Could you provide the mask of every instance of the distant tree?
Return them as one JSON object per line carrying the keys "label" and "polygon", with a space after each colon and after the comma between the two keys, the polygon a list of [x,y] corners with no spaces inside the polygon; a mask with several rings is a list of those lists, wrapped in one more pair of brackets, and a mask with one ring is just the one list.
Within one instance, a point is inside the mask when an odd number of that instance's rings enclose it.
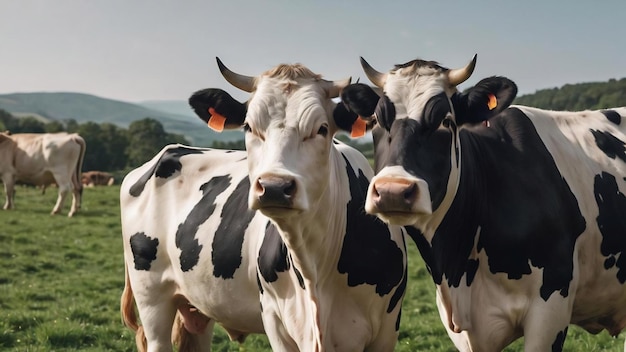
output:
{"label": "distant tree", "polygon": [[61,122],[54,120],[50,122],[49,122],[44,125],[44,129],[46,133],[54,133],[61,132],[65,131],[65,127]]}
{"label": "distant tree", "polygon": [[65,121],[65,126],[66,126],[65,130],[69,133],[73,133],[78,131],[79,125],[76,120],[72,119],[69,119]]}
{"label": "distant tree", "polygon": [[242,140],[228,141],[213,141],[211,145],[211,148],[219,149],[232,150],[245,150],[245,140],[241,139]]}
{"label": "distant tree", "polygon": [[170,133],[166,133],[166,140],[168,141],[167,144],[179,143],[182,144],[189,145],[190,143],[185,137],[184,135],[180,134]]}
{"label": "distant tree", "polygon": [[1,131],[10,130],[13,124],[15,123],[13,115],[8,112],[4,110],[0,109],[0,125]]}
{"label": "distant tree", "polygon": [[76,132],[85,140],[87,147],[83,163],[83,170],[101,170],[108,171],[108,166],[109,162],[107,152],[101,137],[101,129],[99,124],[92,122],[88,122],[78,125]]}
{"label": "distant tree", "polygon": [[151,159],[161,148],[168,144],[175,143],[190,144],[183,136],[175,134],[166,133],[161,123],[153,118],[143,118],[145,119],[135,121],[130,124],[128,130],[128,158],[127,167],[136,167]]}
{"label": "distant tree", "polygon": [[100,125],[101,131],[100,137],[102,142],[102,147],[106,149],[108,158],[108,166],[102,170],[108,171],[119,170],[126,168],[128,160],[128,153],[127,149],[129,145],[129,140],[127,130],[110,123],[103,123]]}
{"label": "distant tree", "polygon": [[29,116],[17,119],[19,124],[10,131],[13,133],[44,133],[45,131],[44,123],[36,118]]}

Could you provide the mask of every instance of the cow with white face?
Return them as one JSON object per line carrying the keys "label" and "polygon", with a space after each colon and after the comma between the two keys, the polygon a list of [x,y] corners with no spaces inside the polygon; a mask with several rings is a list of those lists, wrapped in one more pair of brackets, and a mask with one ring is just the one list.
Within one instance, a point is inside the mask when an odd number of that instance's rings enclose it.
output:
{"label": "cow with white face", "polygon": [[362,64],[367,75],[383,91],[380,95],[364,84],[351,85],[342,92],[343,120],[350,121],[361,118],[376,124],[373,129],[377,175],[371,180],[365,210],[392,224],[407,225],[437,285],[437,300],[442,320],[457,348],[464,351],[499,351],[519,337],[525,336],[525,351],[561,351],[570,322],[595,333],[605,329],[615,337],[626,325],[626,223],[626,108],[597,111],[560,112],[510,105],[518,91],[516,85],[505,77],[489,77],[461,93],[455,87],[470,77],[476,62],[475,56],[466,67],[450,70],[432,61],[416,60],[397,66],[387,73],[377,72],[362,58]]}
{"label": "cow with white face", "polygon": [[[373,174],[365,158],[355,150],[333,140],[333,136],[341,129],[332,117],[336,104],[332,100],[349,81],[339,82],[325,81],[302,65],[280,65],[258,77],[243,76],[230,71],[218,61],[222,73],[231,84],[253,94],[247,104],[235,102],[226,92],[214,89],[200,91],[189,99],[197,114],[211,126],[243,124],[246,134],[246,145],[250,183],[249,206],[271,219],[275,229],[266,232],[258,253],[258,266],[263,322],[273,349],[293,351],[390,351],[397,341],[400,307],[406,282],[405,272],[406,262],[402,232],[400,227],[388,228],[363,210],[368,181]],[[282,242],[279,255],[273,249],[277,242]]]}
{"label": "cow with white face", "polygon": [[86,144],[83,138],[75,133],[26,133],[10,134],[5,132],[0,134],[0,176],[4,186],[6,197],[4,210],[14,208],[14,188],[17,181],[37,186],[58,185],[58,195],[56,203],[51,213],[52,215],[60,213],[68,195],[72,194],[72,203],[67,216],[72,217],[80,208],[83,188],[81,182],[81,170],[86,149]]}
{"label": "cow with white face", "polygon": [[222,89],[206,89],[197,92],[188,100],[198,116],[216,130],[245,126],[247,152],[209,151],[180,146],[167,148],[152,161],[127,176],[122,185],[122,220],[128,277],[124,300],[127,325],[137,328],[130,305],[132,287],[147,340],[147,350],[164,349],[168,345],[174,314],[179,311],[187,331],[197,333],[196,342],[210,344],[210,328],[215,321],[225,326],[233,338],[243,337],[247,333],[265,331],[274,351],[392,351],[397,341],[401,306],[406,284],[406,254],[402,227],[387,225],[364,211],[366,192],[373,173],[366,159],[357,151],[333,139],[334,134],[343,128],[336,124],[333,115],[337,105],[332,100],[349,81],[333,82],[324,80],[301,65],[281,65],[257,77],[242,76],[229,70],[218,60],[221,73],[232,85],[253,94],[247,103],[238,102]]}

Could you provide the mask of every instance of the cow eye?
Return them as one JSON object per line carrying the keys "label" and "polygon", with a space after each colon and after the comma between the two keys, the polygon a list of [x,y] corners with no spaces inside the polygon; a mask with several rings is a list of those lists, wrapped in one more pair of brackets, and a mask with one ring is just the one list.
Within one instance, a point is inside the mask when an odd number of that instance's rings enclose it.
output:
{"label": "cow eye", "polygon": [[245,133],[250,133],[255,136],[259,138],[264,141],[265,139],[264,135],[257,130],[253,129],[251,125],[250,127],[250,124],[246,122],[244,122],[243,126],[242,126]]}
{"label": "cow eye", "polygon": [[324,125],[321,125],[317,133],[319,135],[323,135],[321,136],[326,137],[328,134],[328,126]]}

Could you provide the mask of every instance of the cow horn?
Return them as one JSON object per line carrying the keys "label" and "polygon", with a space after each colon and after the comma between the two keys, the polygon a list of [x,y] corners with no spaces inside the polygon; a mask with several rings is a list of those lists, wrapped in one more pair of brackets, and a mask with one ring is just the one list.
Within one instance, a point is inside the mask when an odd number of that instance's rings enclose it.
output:
{"label": "cow horn", "polygon": [[247,76],[235,73],[227,68],[218,57],[216,57],[217,63],[221,73],[226,80],[231,84],[236,87],[244,91],[249,92],[254,91],[255,87],[255,77]]}
{"label": "cow horn", "polygon": [[366,60],[361,57],[360,56],[360,61],[365,73],[370,80],[373,84],[380,88],[383,88],[387,77],[387,74],[382,74],[384,73],[379,72],[369,65]]}
{"label": "cow horn", "polygon": [[475,54],[470,62],[466,66],[462,68],[454,69],[448,71],[448,79],[451,86],[456,86],[467,80],[472,74],[475,67],[477,58],[477,54]]}
{"label": "cow horn", "polygon": [[347,86],[351,83],[351,76],[346,79],[337,81],[326,81],[330,86],[329,90],[328,91],[329,98],[335,98],[340,96],[341,90]]}

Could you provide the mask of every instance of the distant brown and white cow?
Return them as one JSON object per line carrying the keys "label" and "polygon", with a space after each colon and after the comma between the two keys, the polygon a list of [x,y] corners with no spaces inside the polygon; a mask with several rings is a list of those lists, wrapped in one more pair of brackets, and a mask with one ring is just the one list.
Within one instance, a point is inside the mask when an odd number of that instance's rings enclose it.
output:
{"label": "distant brown and white cow", "polygon": [[73,197],[71,208],[67,216],[73,216],[81,206],[82,185],[80,181],[81,177],[81,169],[86,148],[86,144],[83,138],[77,134],[63,133],[37,134],[33,133],[17,134],[0,133],[0,173],[6,194],[6,202],[3,209],[12,209],[14,205],[14,186],[17,181],[35,185],[47,185],[55,183],[58,185],[58,198],[51,214],[56,214],[60,212],[67,196],[71,191]]}
{"label": "distant brown and white cow", "polygon": [[100,171],[87,171],[82,173],[81,183],[84,185],[89,187],[105,185],[110,186],[114,184],[114,178],[112,174],[106,172]]}
{"label": "distant brown and white cow", "polygon": [[358,83],[343,90],[342,100],[350,114],[343,114],[350,124],[359,114],[367,119],[373,115],[377,124],[373,130],[377,175],[373,178],[368,191],[366,210],[389,223],[407,225],[436,283],[440,315],[457,348],[463,351],[499,351],[523,335],[525,351],[562,351],[569,324],[576,324],[593,333],[606,329],[610,335],[617,336],[626,326],[626,108],[580,112],[550,111],[522,106],[509,106],[518,91],[515,83],[504,77],[487,77],[462,93],[455,87],[470,77],[476,62],[475,56],[464,68],[447,69],[432,61],[415,60],[399,65],[385,73],[378,72],[362,60],[365,73],[384,93],[380,96],[370,87]]}

